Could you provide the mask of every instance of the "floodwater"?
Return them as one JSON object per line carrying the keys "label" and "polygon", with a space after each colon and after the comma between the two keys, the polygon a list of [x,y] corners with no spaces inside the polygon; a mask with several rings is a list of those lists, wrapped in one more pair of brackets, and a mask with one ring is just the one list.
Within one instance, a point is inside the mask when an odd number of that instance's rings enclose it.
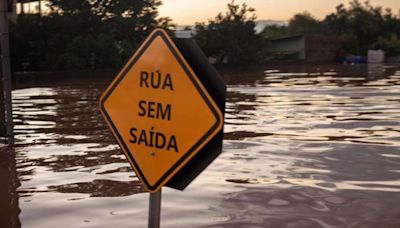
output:
{"label": "floodwater", "polygon": [[[170,228],[203,227],[211,228],[306,227],[400,227],[400,66],[332,65],[296,65],[271,66],[245,73],[225,72],[223,76],[228,85],[225,131],[222,154],[183,192],[167,188],[163,189],[161,226]],[[57,85],[42,83],[20,86],[16,84],[13,94],[16,140],[15,147],[0,147],[0,227],[52,228],[57,227],[147,227],[148,193],[143,192],[140,184],[99,113],[97,106],[99,96],[111,79],[95,78],[88,80],[69,80]]]}

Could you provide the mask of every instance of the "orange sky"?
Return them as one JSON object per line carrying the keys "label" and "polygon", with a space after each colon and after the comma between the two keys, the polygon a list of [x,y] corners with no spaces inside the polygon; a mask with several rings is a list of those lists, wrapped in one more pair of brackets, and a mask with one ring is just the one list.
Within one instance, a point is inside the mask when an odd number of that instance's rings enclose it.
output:
{"label": "orange sky", "polygon": [[[313,15],[320,19],[324,17],[325,15],[334,11],[336,6],[342,3],[348,4],[349,1],[337,0],[238,0],[235,2],[240,3],[245,2],[256,9],[256,13],[259,19],[287,20],[294,14],[299,12],[308,11]],[[187,25],[194,24],[194,22],[203,22],[210,18],[214,18],[220,11],[225,12],[226,6],[232,0],[163,0],[163,5],[159,8],[161,16],[170,16],[177,25]],[[391,8],[394,13],[398,14],[400,7],[400,0],[370,0],[371,4],[377,6],[382,6],[385,8]],[[364,3],[364,0],[359,1]]]}

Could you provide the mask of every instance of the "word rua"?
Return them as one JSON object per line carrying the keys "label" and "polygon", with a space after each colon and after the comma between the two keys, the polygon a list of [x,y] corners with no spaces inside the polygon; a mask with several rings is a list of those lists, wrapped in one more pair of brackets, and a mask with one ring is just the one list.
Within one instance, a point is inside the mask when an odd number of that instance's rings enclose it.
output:
{"label": "word rua", "polygon": [[150,88],[157,89],[161,89],[163,90],[168,89],[172,91],[173,91],[173,87],[171,75],[170,73],[163,74],[158,70],[157,70],[153,72],[140,71],[140,87]]}

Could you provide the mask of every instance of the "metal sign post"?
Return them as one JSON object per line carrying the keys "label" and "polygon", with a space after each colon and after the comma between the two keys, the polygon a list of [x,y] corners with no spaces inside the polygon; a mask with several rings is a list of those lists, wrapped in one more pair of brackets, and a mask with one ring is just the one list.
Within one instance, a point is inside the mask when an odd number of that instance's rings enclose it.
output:
{"label": "metal sign post", "polygon": [[161,207],[162,191],[160,187],[160,190],[154,193],[150,192],[149,203],[149,209],[148,224],[148,228],[159,228],[160,226],[160,221]]}

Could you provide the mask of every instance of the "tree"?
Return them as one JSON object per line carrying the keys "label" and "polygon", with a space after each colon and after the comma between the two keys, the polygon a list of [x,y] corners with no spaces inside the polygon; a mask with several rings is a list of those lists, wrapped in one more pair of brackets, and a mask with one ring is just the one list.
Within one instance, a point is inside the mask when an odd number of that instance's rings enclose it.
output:
{"label": "tree", "polygon": [[289,31],[293,34],[308,34],[319,33],[320,31],[320,21],[319,21],[312,16],[309,12],[305,11],[306,12],[296,14],[289,20],[289,24],[288,27]]}
{"label": "tree", "polygon": [[385,35],[387,36],[380,36],[377,41],[373,45],[375,49],[380,49],[385,50],[387,56],[396,56],[400,55],[400,40],[397,34],[393,33],[389,34]]}
{"label": "tree", "polygon": [[[383,10],[382,7],[374,7],[367,1],[362,4],[357,0],[352,0],[348,8],[345,8],[343,4],[336,6],[336,12],[328,15],[323,22],[323,26],[326,33],[341,35],[343,38],[346,50],[351,53],[356,54],[365,55],[369,49],[375,47],[379,37],[381,40],[379,43],[386,47],[390,47],[392,45],[383,45],[383,43],[387,43],[384,39],[394,40],[391,38],[387,38],[393,36],[390,34],[395,34],[399,39],[400,31],[400,19],[392,14],[391,9]],[[386,51],[389,53],[395,53],[388,49]]]}
{"label": "tree", "polygon": [[[160,0],[77,0],[49,0],[48,3],[51,11],[49,15],[41,17],[34,15],[19,16],[17,22],[14,26],[15,35],[12,41],[16,46],[16,50],[22,50],[17,47],[22,45],[29,50],[35,49],[41,57],[40,68],[45,69],[94,68],[109,68],[118,67],[130,57],[133,51],[138,45],[154,28],[159,27],[169,30],[174,26],[169,18],[160,18],[158,14],[158,8],[161,4]],[[26,62],[27,56],[19,52],[12,55],[17,59],[23,59],[15,62]],[[27,41],[26,37],[30,37],[36,33],[40,38]],[[29,32],[25,31],[31,24],[40,34],[33,30]]]}
{"label": "tree", "polygon": [[225,14],[219,13],[213,20],[209,20],[208,24],[202,23],[196,23],[195,27],[197,34],[195,37],[200,47],[203,49],[207,56],[216,58],[218,63],[222,63],[227,62],[232,65],[245,67],[249,64],[262,60],[261,53],[264,42],[263,38],[259,35],[255,33],[255,22],[256,16],[253,8],[249,7],[244,3],[240,6],[233,1],[227,5],[228,10]]}
{"label": "tree", "polygon": [[321,32],[321,23],[310,14],[309,12],[305,11],[306,12],[295,14],[289,21],[288,26],[270,25],[266,26],[261,34],[264,38],[271,39],[276,39],[288,36],[319,33]]}

